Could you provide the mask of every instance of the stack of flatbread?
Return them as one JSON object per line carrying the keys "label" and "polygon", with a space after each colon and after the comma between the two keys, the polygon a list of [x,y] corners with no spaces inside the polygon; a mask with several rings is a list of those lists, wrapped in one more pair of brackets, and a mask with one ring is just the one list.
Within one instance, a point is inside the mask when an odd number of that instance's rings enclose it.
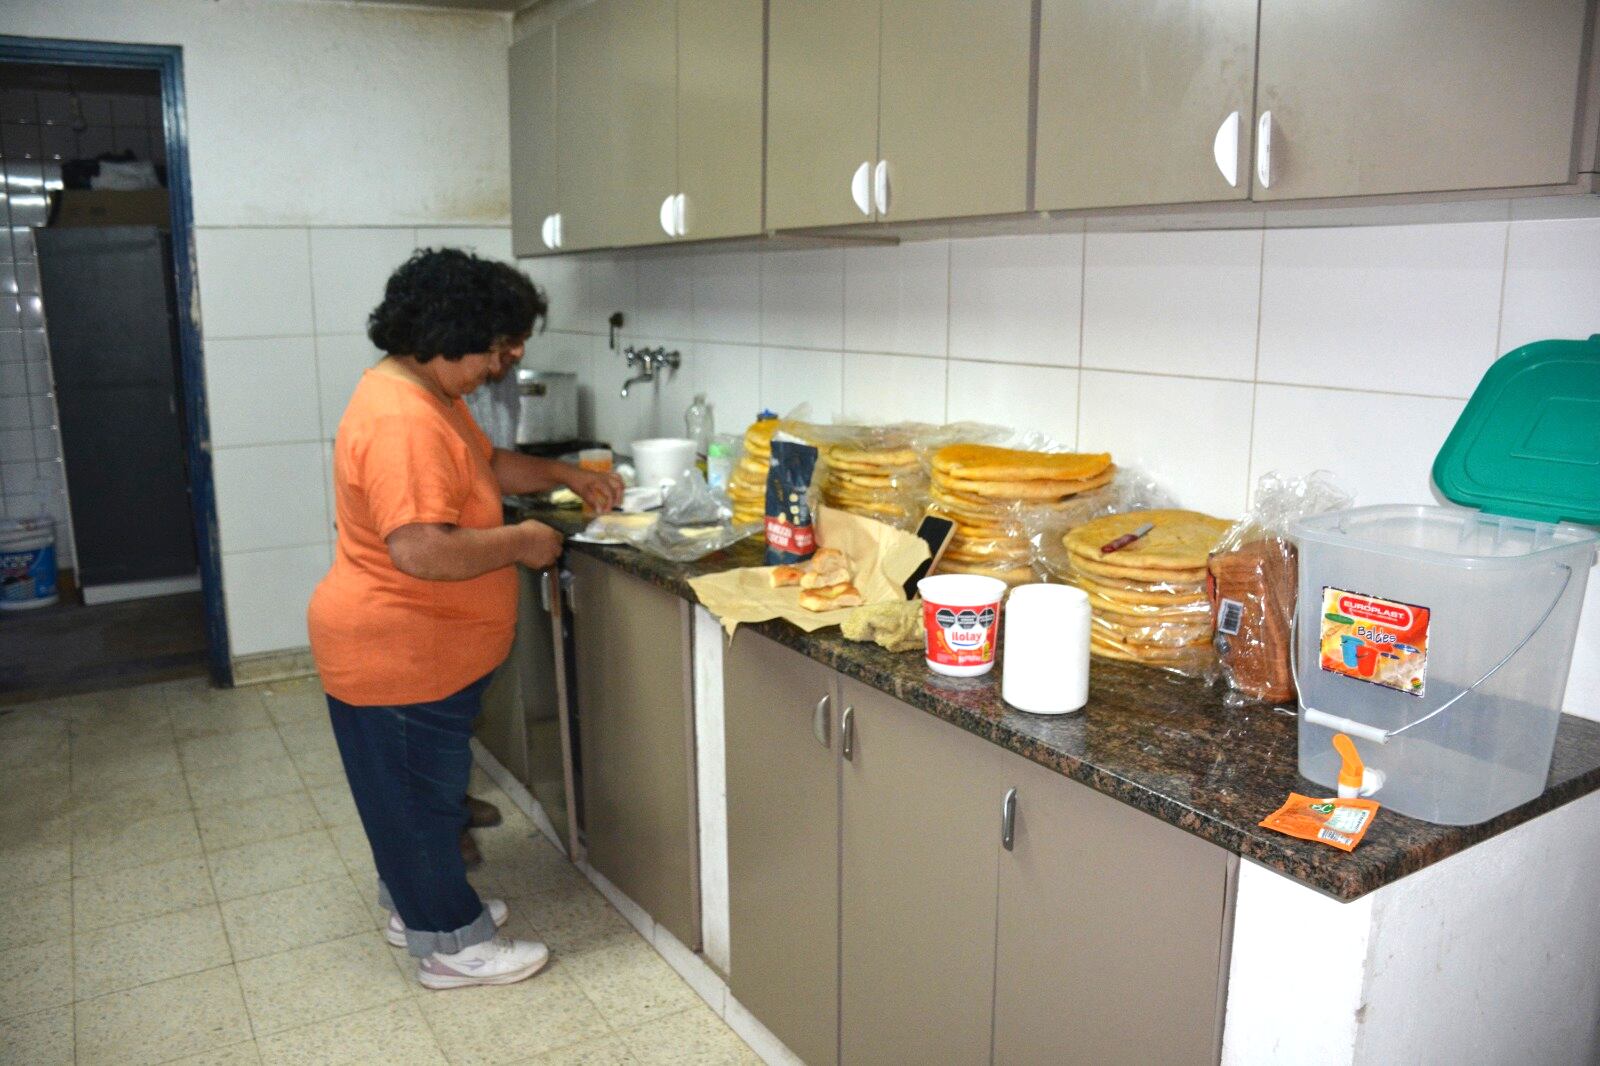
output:
{"label": "stack of flatbread", "polygon": [[[1212,620],[1205,588],[1207,557],[1231,526],[1231,522],[1188,510],[1144,510],[1103,516],[1071,529],[1062,539],[1069,556],[1069,579],[1088,594],[1092,611],[1091,648],[1102,657],[1182,669],[1201,665],[1211,656]],[[1152,529],[1124,546],[1108,552],[1101,549],[1149,524]]]}
{"label": "stack of flatbread", "polygon": [[943,447],[933,454],[930,513],[951,519],[956,530],[941,560],[939,572],[980,574],[995,577],[1014,585],[1037,580],[1031,565],[1032,547],[1018,515],[1019,505],[1047,509],[1066,505],[1077,494],[1110,483],[1116,471],[1109,454],[1052,453],[1009,449],[980,444],[960,443]]}
{"label": "stack of flatbread", "polygon": [[734,524],[763,523],[765,512],[766,487],[771,451],[771,442],[779,426],[779,419],[771,418],[753,423],[744,434],[742,455],[729,480],[728,493],[733,509]]}
{"label": "stack of flatbread", "polygon": [[823,458],[826,471],[822,489],[824,502],[836,508],[905,528],[920,518],[927,496],[927,477],[916,451],[906,443],[886,441],[878,443],[837,444],[825,449]]}
{"label": "stack of flatbread", "polygon": [[864,600],[860,592],[853,583],[853,571],[848,559],[841,550],[830,548],[819,548],[809,560],[797,565],[778,565],[769,572],[770,587],[776,588],[799,585],[800,606],[808,611],[819,612],[863,605]]}

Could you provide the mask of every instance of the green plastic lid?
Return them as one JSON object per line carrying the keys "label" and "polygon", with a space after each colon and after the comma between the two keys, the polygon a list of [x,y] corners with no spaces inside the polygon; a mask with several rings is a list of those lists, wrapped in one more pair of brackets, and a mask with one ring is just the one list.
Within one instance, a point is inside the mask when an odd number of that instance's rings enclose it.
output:
{"label": "green plastic lid", "polygon": [[1584,341],[1550,340],[1531,343],[1506,354],[1488,370],[1440,451],[1433,466],[1433,480],[1447,499],[1491,513],[1550,522],[1567,521],[1600,526],[1600,337],[1599,333]]}

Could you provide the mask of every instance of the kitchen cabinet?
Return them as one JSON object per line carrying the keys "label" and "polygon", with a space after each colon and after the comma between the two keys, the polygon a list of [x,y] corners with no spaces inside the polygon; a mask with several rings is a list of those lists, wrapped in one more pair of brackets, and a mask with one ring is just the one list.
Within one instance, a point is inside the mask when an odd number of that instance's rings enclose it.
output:
{"label": "kitchen cabinet", "polygon": [[1035,207],[1044,210],[1238,200],[1249,196],[1249,152],[1251,144],[1257,0],[1129,0],[1113,5],[1093,0],[1042,0],[1039,44]]}
{"label": "kitchen cabinet", "polygon": [[1267,200],[1555,185],[1574,179],[1574,136],[1585,48],[1586,0],[1467,0],[1446,4],[1420,0],[1261,0],[1257,81],[1257,164],[1254,198]]}
{"label": "kitchen cabinet", "polygon": [[659,210],[663,199],[674,194],[676,154],[675,113],[676,65],[675,5],[643,0],[598,0],[564,15],[556,25],[556,153],[560,185],[561,251],[640,244],[660,241]]}
{"label": "kitchen cabinet", "polygon": [[514,256],[523,257],[550,253],[555,248],[554,227],[557,223],[556,106],[555,26],[547,24],[511,46],[508,56],[510,127],[512,240]]}
{"label": "kitchen cabinet", "polygon": [[835,672],[747,629],[738,632],[724,657],[724,689],[729,882],[730,960],[729,987],[735,997],[809,1066],[830,1066],[838,1062],[838,732],[833,727]]}
{"label": "kitchen cabinet", "polygon": [[763,4],[749,0],[677,0],[677,189],[683,209],[679,237],[706,239],[753,235],[761,230],[764,43]]}
{"label": "kitchen cabinet", "polygon": [[951,1066],[989,1062],[995,951],[997,868],[1003,750],[849,678],[843,678],[841,849],[841,1058],[844,1063],[935,1062]]}
{"label": "kitchen cabinet", "polygon": [[1217,1063],[1227,963],[1231,857],[1225,851],[1031,762],[1009,758],[1006,778],[1015,791],[1012,848],[1000,854],[994,1041],[995,1064]]}
{"label": "kitchen cabinet", "polygon": [[1012,0],[980,5],[960,0],[819,0],[773,0],[770,7],[767,148],[767,228],[776,229],[839,225],[879,219],[906,220],[1015,212],[1027,208],[1028,115],[1031,71],[1031,2]]}
{"label": "kitchen cabinet", "polygon": [[585,839],[589,863],[689,948],[698,950],[700,935],[692,698],[690,694],[690,609],[686,601],[590,556],[574,553],[568,555],[573,580],[569,600],[572,612]]}

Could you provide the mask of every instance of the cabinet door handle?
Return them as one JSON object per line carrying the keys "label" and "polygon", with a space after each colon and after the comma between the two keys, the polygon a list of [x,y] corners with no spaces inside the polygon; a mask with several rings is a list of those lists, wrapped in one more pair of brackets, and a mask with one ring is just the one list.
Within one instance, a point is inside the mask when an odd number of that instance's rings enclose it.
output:
{"label": "cabinet door handle", "polygon": [[1223,177],[1231,187],[1238,187],[1238,145],[1240,125],[1240,112],[1235,110],[1224,119],[1216,133],[1213,145],[1214,160]]}
{"label": "cabinet door handle", "polygon": [[1256,175],[1258,183],[1263,189],[1270,188],[1273,176],[1271,163],[1273,126],[1272,121],[1272,112],[1268,110],[1259,115],[1256,144]]}
{"label": "cabinet door handle", "polygon": [[1013,850],[1017,793],[1017,789],[1013,787],[1006,792],[1002,805],[1001,841],[1005,850],[1009,851]]}
{"label": "cabinet door handle", "polygon": [[676,237],[686,237],[686,194],[678,193],[673,199],[673,219]]}
{"label": "cabinet door handle", "polygon": [[842,755],[847,760],[853,760],[854,741],[853,732],[854,711],[853,706],[847,706],[844,711],[841,720]]}
{"label": "cabinet door handle", "polygon": [[816,704],[813,723],[813,731],[817,740],[825,749],[829,748],[829,709],[831,700],[830,696],[825,694]]}
{"label": "cabinet door handle", "polygon": [[539,571],[538,577],[541,606],[545,613],[550,613],[552,606],[550,585],[551,571],[547,569]]}
{"label": "cabinet door handle", "polygon": [[554,241],[554,246],[558,251],[563,245],[564,238],[563,231],[563,220],[561,212],[557,212],[553,217],[554,223],[553,227]]}
{"label": "cabinet door handle", "polygon": [[659,219],[661,227],[666,234],[670,237],[676,236],[675,225],[675,196],[669,195],[662,202],[659,212]]}
{"label": "cabinet door handle", "polygon": [[547,249],[554,250],[557,246],[555,236],[555,224],[556,216],[552,214],[546,216],[541,225],[541,238]]}
{"label": "cabinet door handle", "polygon": [[889,210],[890,188],[886,160],[879,160],[874,171],[873,185],[875,202],[878,214],[882,216],[887,214]]}
{"label": "cabinet door handle", "polygon": [[851,193],[854,203],[863,214],[870,217],[872,213],[872,205],[870,197],[871,167],[870,162],[862,162],[853,174],[851,185]]}

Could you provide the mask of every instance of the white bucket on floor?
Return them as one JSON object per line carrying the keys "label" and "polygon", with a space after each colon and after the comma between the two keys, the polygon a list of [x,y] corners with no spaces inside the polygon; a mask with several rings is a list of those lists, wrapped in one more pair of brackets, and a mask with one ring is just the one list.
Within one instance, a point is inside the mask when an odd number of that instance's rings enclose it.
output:
{"label": "white bucket on floor", "polygon": [[54,523],[49,517],[0,520],[0,611],[17,611],[52,605],[58,602]]}

